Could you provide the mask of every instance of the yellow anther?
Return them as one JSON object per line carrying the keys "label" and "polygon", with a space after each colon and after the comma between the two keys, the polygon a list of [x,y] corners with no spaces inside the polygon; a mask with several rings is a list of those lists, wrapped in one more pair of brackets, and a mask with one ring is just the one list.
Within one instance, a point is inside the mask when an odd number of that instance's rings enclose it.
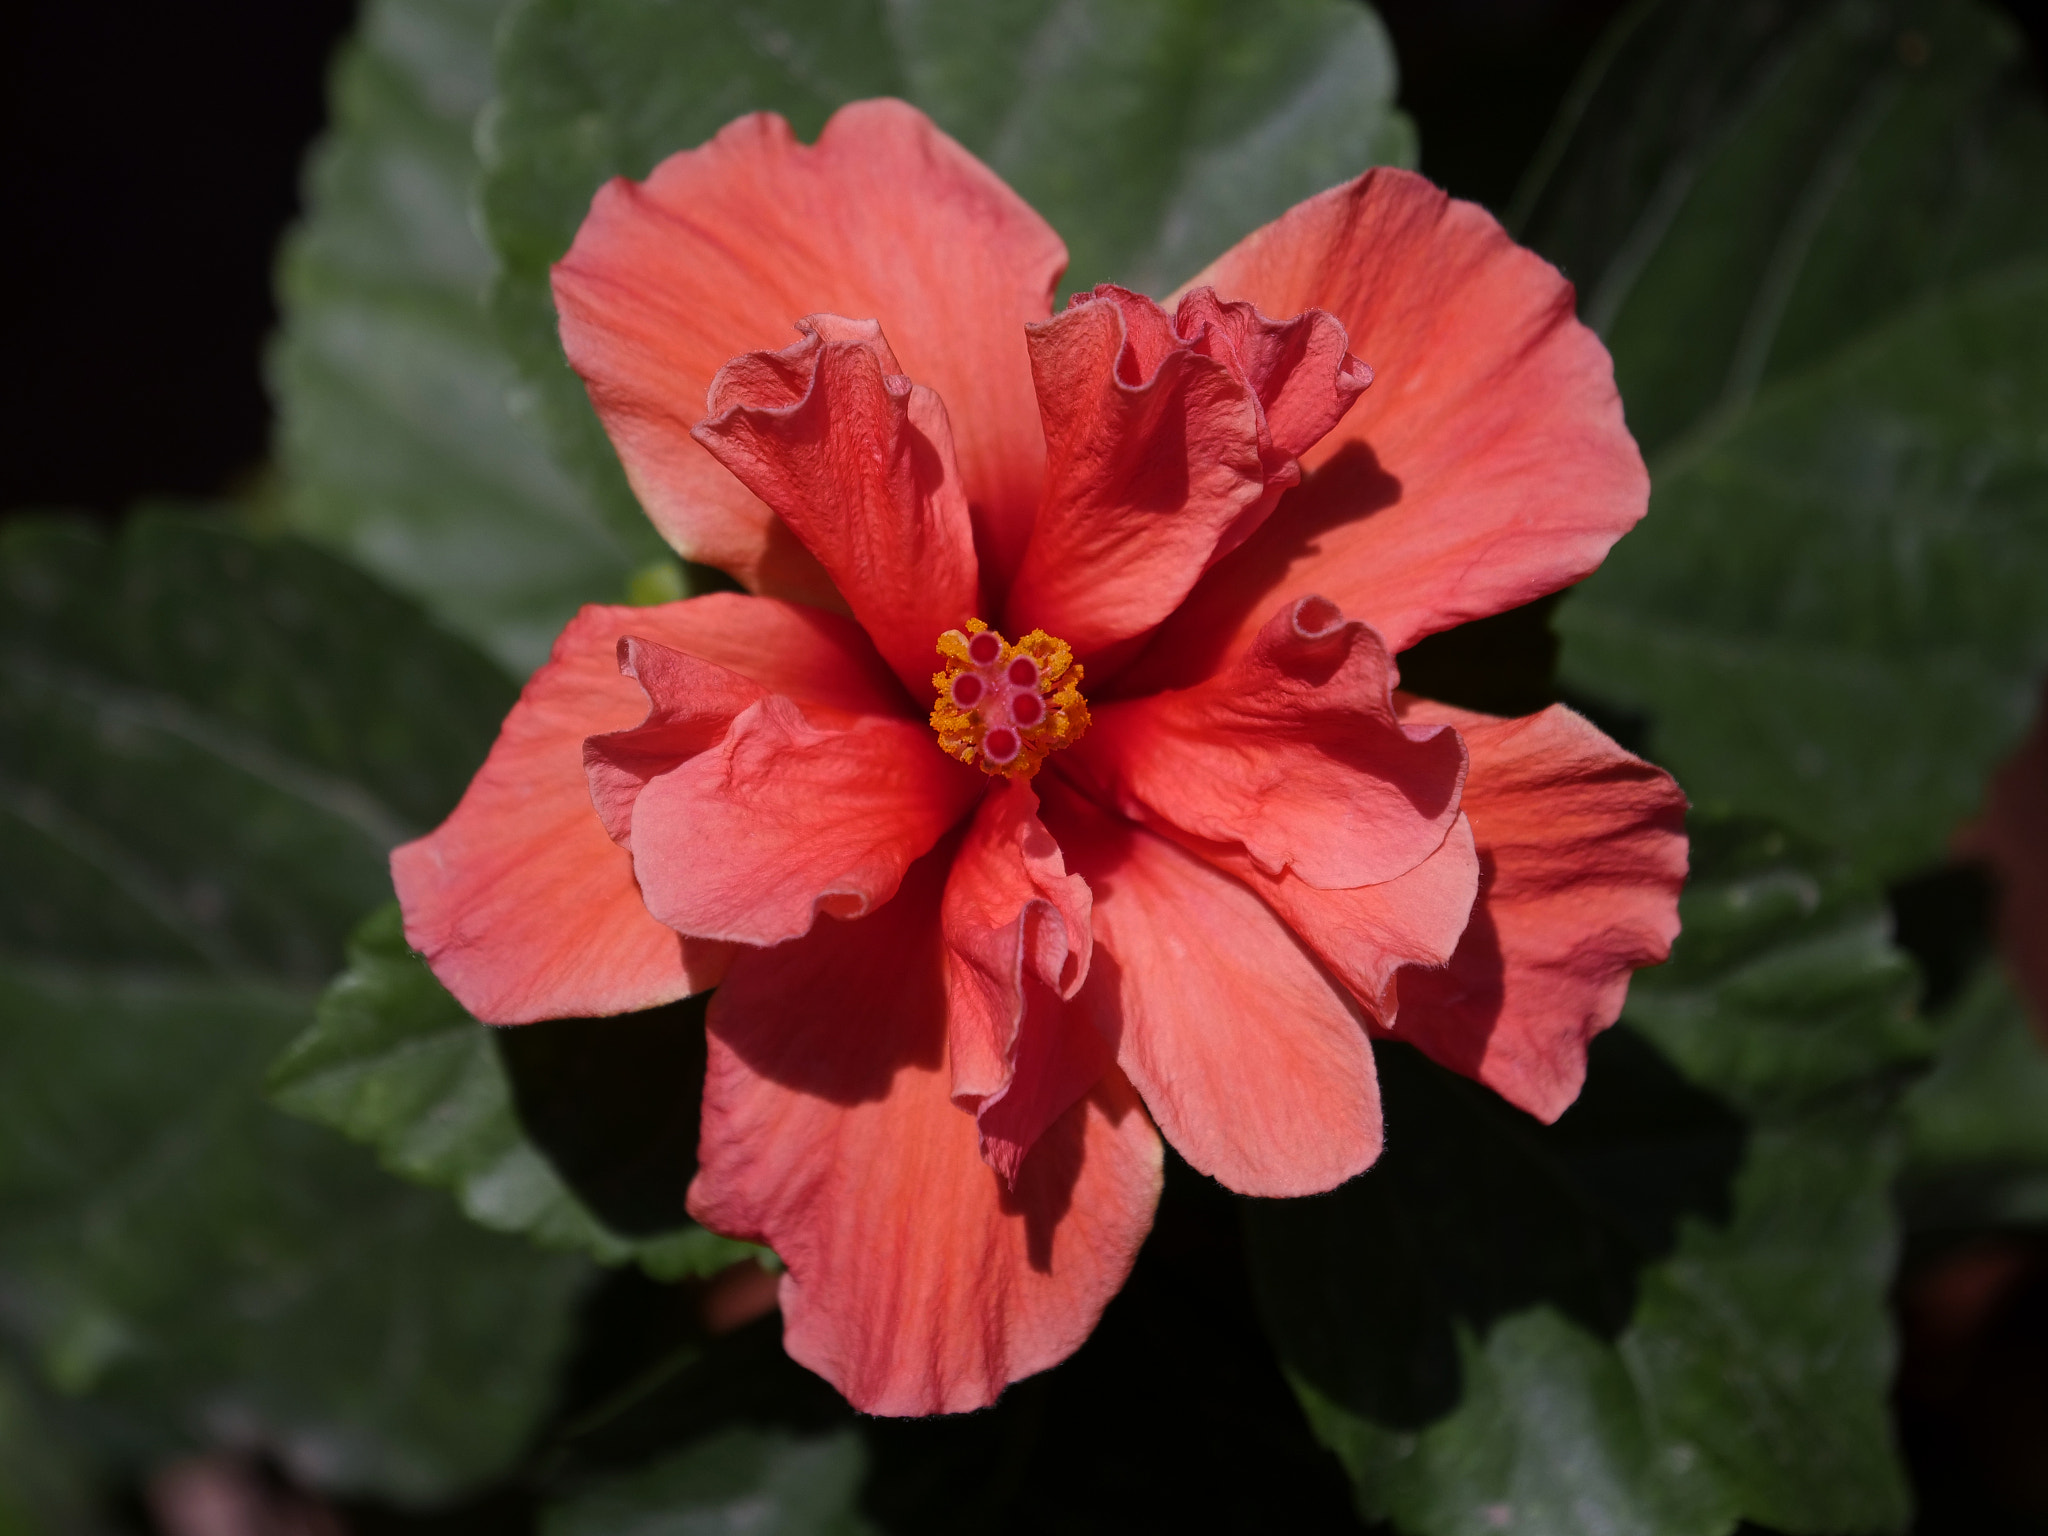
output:
{"label": "yellow anther", "polygon": [[1048,755],[1080,739],[1089,724],[1087,705],[1079,690],[1084,674],[1066,643],[1036,629],[1012,644],[979,619],[971,619],[963,630],[947,630],[938,639],[936,649],[945,666],[932,676],[937,699],[929,720],[944,751],[991,774],[1029,780]]}

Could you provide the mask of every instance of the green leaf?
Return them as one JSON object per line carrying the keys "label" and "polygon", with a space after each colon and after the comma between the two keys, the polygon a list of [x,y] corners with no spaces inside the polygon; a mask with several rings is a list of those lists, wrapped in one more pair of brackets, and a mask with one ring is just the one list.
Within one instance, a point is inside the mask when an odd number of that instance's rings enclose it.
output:
{"label": "green leaf", "polygon": [[1906,1102],[1910,1154],[1902,1199],[1916,1228],[2038,1224],[2048,1220],[2048,1056],[2021,1002],[1998,965],[1986,964],[1940,1021],[1941,1033],[1936,1069],[1914,1087]]}
{"label": "green leaf", "polygon": [[300,1026],[308,1000],[261,984],[178,977],[51,973],[11,964],[0,969],[0,1267],[9,1295],[8,1320],[60,1390],[92,1394],[134,1418],[133,1437],[153,1455],[199,1439],[257,1440],[317,1484],[434,1499],[501,1468],[543,1410],[583,1272],[576,1263],[537,1254],[464,1223],[439,1198],[388,1179],[344,1143],[269,1109],[258,1092],[265,1063]]}
{"label": "green leaf", "polygon": [[1361,1512],[1422,1536],[1493,1532],[1721,1533],[1745,1518],[1789,1532],[1899,1529],[1907,1508],[1884,1412],[1893,1354],[1885,1301],[1897,1239],[1888,1194],[1900,1158],[1894,1101],[1929,1044],[1910,1016],[1915,976],[1851,881],[1765,827],[1695,826],[1696,877],[1684,900],[1686,928],[1670,966],[1638,975],[1624,1025],[1595,1041],[1585,1093],[1547,1129],[1402,1047],[1380,1051],[1388,1149],[1374,1170],[1325,1197],[1245,1204],[1254,1275],[1278,1350],[1317,1431],[1357,1480]]}
{"label": "green leaf", "polygon": [[264,1104],[263,1068],[302,1027],[356,913],[388,894],[387,847],[446,813],[490,740],[511,689],[494,666],[360,573],[298,540],[254,537],[223,520],[142,512],[113,543],[82,522],[25,518],[0,535],[0,923],[0,1334],[34,1358],[45,1381],[111,1415],[124,1457],[154,1457],[197,1443],[262,1444],[315,1484],[435,1498],[501,1468],[545,1407],[586,1266],[477,1230],[438,1198],[387,1179],[357,1150]]}
{"label": "green leaf", "polygon": [[[274,1064],[268,1084],[278,1105],[375,1147],[387,1169],[451,1191],[470,1218],[494,1230],[523,1234],[548,1247],[585,1252],[607,1265],[634,1259],[659,1279],[709,1273],[761,1252],[688,1223],[679,1198],[693,1170],[703,1067],[702,1000],[623,1019],[579,1020],[493,1032],[470,1017],[405,944],[398,907],[392,902],[365,921],[350,945],[349,965],[321,997],[314,1025]],[[529,1063],[526,1099],[623,1226],[626,1236],[586,1206],[525,1127],[508,1058]]]}
{"label": "green leaf", "polygon": [[2004,19],[1969,4],[1895,0],[1765,8],[1670,0],[1634,11],[1617,31],[1526,198],[1525,236],[1572,274],[1612,352],[1630,423],[1650,460],[1655,488],[1649,518],[1558,611],[1568,687],[1649,717],[1649,745],[1703,808],[1768,817],[1852,850],[1865,872],[1888,879],[1939,857],[1950,830],[1975,809],[1986,772],[2022,729],[2048,655],[2048,449],[2037,428],[2048,407],[2048,121],[2020,41]]}
{"label": "green leaf", "polygon": [[495,668],[368,578],[297,540],[251,538],[222,520],[143,511],[114,545],[81,520],[14,519],[0,536],[0,856],[11,877],[0,891],[0,951],[91,965],[120,961],[319,982],[331,972],[354,921],[390,891],[384,856],[395,842],[426,830],[450,810],[488,747],[514,691]]}
{"label": "green leaf", "polygon": [[1845,860],[1766,823],[1720,821],[1695,814],[1690,825],[1693,877],[1681,900],[1682,935],[1667,964],[1636,975],[1624,1018],[1649,1038],[1691,1079],[1757,1119],[1796,1114],[1830,1103],[1854,1083],[1896,1084],[1924,1065],[1933,1050],[1933,1037],[1914,1011],[1919,979],[1911,960],[1890,942],[1890,917]]}
{"label": "green leaf", "polygon": [[557,468],[539,437],[521,417],[518,381],[482,305],[493,262],[471,226],[470,205],[478,168],[471,129],[491,90],[490,48],[505,0],[372,0],[333,71],[329,130],[307,168],[307,216],[285,244],[278,280],[284,323],[268,364],[280,420],[276,451],[287,476],[286,519],[427,604],[436,615],[521,675],[543,660],[555,633],[583,600],[617,601],[631,573],[663,550],[643,517],[607,521],[586,491]]}
{"label": "green leaf", "polygon": [[539,398],[563,463],[617,520],[639,515],[616,459],[560,349],[546,276],[567,248],[598,187],[611,176],[643,177],[668,154],[697,145],[747,110],[778,110],[808,139],[841,103],[886,94],[912,100],[1005,177],[1060,230],[1071,251],[1070,288],[1112,279],[1161,294],[1290,204],[1377,163],[1413,163],[1414,130],[1393,105],[1397,76],[1386,34],[1369,8],[1342,0],[1018,0],[969,7],[926,0],[777,0],[737,8],[696,0],[520,0],[507,20],[498,57],[499,96],[485,130],[484,220],[503,268],[492,300],[507,346]]}
{"label": "green leaf", "polygon": [[741,1530],[761,1536],[866,1536],[877,1529],[856,1510],[867,1459],[859,1435],[852,1428],[810,1438],[775,1430],[736,1428],[720,1432],[644,1471],[594,1485],[549,1509],[541,1524],[542,1536],[681,1536]]}
{"label": "green leaf", "polygon": [[12,1361],[0,1354],[0,1536],[110,1536],[115,1527],[98,1506],[97,1469],[84,1449],[52,1425],[51,1403]]}

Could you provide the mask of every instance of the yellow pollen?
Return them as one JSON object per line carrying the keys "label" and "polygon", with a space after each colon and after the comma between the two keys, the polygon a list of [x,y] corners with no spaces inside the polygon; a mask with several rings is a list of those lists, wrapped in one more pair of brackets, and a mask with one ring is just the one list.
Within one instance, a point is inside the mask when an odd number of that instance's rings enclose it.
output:
{"label": "yellow pollen", "polygon": [[1036,629],[1012,644],[979,619],[971,619],[963,630],[947,630],[938,639],[936,649],[945,666],[932,677],[938,698],[929,718],[943,751],[990,774],[1029,780],[1049,754],[1072,744],[1085,733],[1090,719],[1080,688],[1084,673],[1066,643]]}

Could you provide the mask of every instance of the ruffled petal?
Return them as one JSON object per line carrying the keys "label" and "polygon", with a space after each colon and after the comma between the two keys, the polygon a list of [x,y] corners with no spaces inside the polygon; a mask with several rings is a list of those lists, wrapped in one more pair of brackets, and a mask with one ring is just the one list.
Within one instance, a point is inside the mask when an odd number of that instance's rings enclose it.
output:
{"label": "ruffled petal", "polygon": [[1057,318],[1030,328],[1030,350],[1048,452],[1044,500],[1006,611],[1016,627],[1041,626],[1067,640],[1084,660],[1119,659],[1117,648],[1149,632],[1181,602],[1207,567],[1245,539],[1299,475],[1297,456],[1335,424],[1370,381],[1370,372],[1348,354],[1343,328],[1320,311],[1272,322],[1246,304],[1221,304],[1208,289],[1188,295],[1171,318],[1145,297],[1104,284]]}
{"label": "ruffled petal", "polygon": [[1012,1183],[1027,1153],[1051,1123],[1102,1077],[1112,1058],[1101,1036],[1064,1006],[1086,981],[1091,955],[1090,892],[1085,880],[1067,872],[1060,847],[1038,818],[1039,800],[1028,783],[1009,782],[986,795],[955,859],[945,892],[942,920],[948,959],[948,1036],[954,1101],[975,1114],[981,1131],[983,1157]]}
{"label": "ruffled petal", "polygon": [[732,357],[782,344],[797,317],[823,312],[879,320],[907,374],[934,389],[953,413],[961,477],[987,552],[999,570],[1013,569],[1038,504],[1044,449],[1025,350],[1023,325],[1046,317],[1067,253],[1053,230],[1001,180],[909,105],[871,100],[841,108],[812,147],[800,144],[783,118],[763,113],[735,120],[704,146],[671,156],[642,184],[617,179],[601,190],[553,280],[566,354],[585,382],[643,505],[666,538],[684,554],[731,571],[749,586],[815,601],[830,599],[830,583],[777,519],[690,437],[714,375]]}
{"label": "ruffled petal", "polygon": [[1590,572],[1647,507],[1648,476],[1624,420],[1609,356],[1597,337],[1575,319],[1573,289],[1549,263],[1513,243],[1485,209],[1447,196],[1412,173],[1383,167],[1307,201],[1248,237],[1191,282],[1279,315],[1319,306],[1340,321],[1378,382],[1341,424],[1303,457],[1309,476],[1235,556],[1214,569],[1167,630],[1180,671],[1158,673],[1159,686],[1199,676],[1249,641],[1276,602],[1315,590],[1376,626],[1396,654],[1429,633],[1505,610],[1565,586]]}
{"label": "ruffled petal", "polygon": [[1202,841],[1243,846],[1254,867],[1269,876],[1287,872],[1315,887],[1346,888],[1388,881],[1419,865],[1441,845],[1458,816],[1466,753],[1454,730],[1402,724],[1390,696],[1393,669],[1377,634],[1317,596],[1284,607],[1231,667],[1195,687],[1111,703],[1095,710],[1089,734],[1061,760],[1065,770],[1131,819],[1169,826]]}
{"label": "ruffled petal", "polygon": [[1390,1024],[1399,1014],[1398,980],[1405,968],[1442,966],[1452,958],[1469,923],[1479,886],[1480,866],[1469,818],[1462,814],[1438,849],[1418,866],[1393,880],[1351,889],[1317,889],[1291,875],[1267,876],[1229,848],[1198,849],[1221,868],[1232,872],[1259,894],[1349,991],[1376,1025]]}
{"label": "ruffled petal", "polygon": [[969,1411],[992,1403],[1007,1383],[1054,1365],[1080,1345],[1127,1274],[1152,1220],[1162,1179],[1161,1144],[1130,1086],[1115,1069],[1053,1124],[1021,1167],[1014,1190],[981,1158],[975,1118],[953,1104],[946,1050],[946,990],[939,915],[947,849],[914,867],[895,901],[859,923],[824,923],[782,950],[743,953],[712,1004],[699,1171],[690,1191],[690,1211],[710,1228],[770,1246],[788,1267],[780,1287],[787,1350],[867,1413],[898,1415]]}
{"label": "ruffled petal", "polygon": [[748,706],[774,692],[795,698],[815,723],[845,725],[861,714],[900,714],[905,700],[859,627],[836,615],[776,600],[715,594],[661,611],[674,615],[667,632],[687,642],[687,652],[632,634],[617,642],[618,671],[639,684],[647,699],[647,714],[638,726],[586,739],[583,754],[591,799],[612,840],[630,851],[632,814],[643,785],[722,741],[735,718]]}
{"label": "ruffled petal", "polygon": [[435,974],[473,1015],[495,1025],[610,1014],[651,1007],[717,984],[731,946],[685,940],[646,912],[628,855],[611,841],[592,804],[582,758],[585,737],[629,724],[645,710],[641,688],[619,673],[615,646],[628,631],[682,640],[699,627],[695,603],[654,608],[586,607],[570,622],[508,716],[486,761],[452,815],[432,834],[393,850],[391,868],[410,946],[426,956]]}
{"label": "ruffled petal", "polygon": [[753,353],[734,359],[715,377],[707,399],[713,415],[694,429],[696,440],[776,513],[819,562],[906,687],[919,697],[928,693],[938,635],[962,625],[981,610],[973,536],[945,408],[932,391],[904,377],[877,324],[818,314],[797,322],[804,340],[780,353]]}
{"label": "ruffled petal", "polygon": [[986,784],[983,776],[944,755],[923,723],[871,714],[828,725],[811,720],[789,697],[761,698],[737,715],[717,746],[646,782],[632,811],[632,865],[648,910],[678,932],[760,946],[774,946],[807,932],[820,912],[844,919],[862,916],[889,901],[906,869],[962,817]]}
{"label": "ruffled petal", "polygon": [[630,851],[632,812],[645,783],[719,743],[742,710],[768,695],[760,685],[735,672],[636,636],[622,638],[616,646],[619,672],[639,683],[649,698],[648,716],[636,727],[589,737],[583,747],[591,800],[611,840]]}
{"label": "ruffled petal", "polygon": [[1464,736],[1472,758],[1464,796],[1481,862],[1480,894],[1463,937],[1447,968],[1405,970],[1399,978],[1400,1011],[1392,1033],[1548,1123],[1570,1106],[1584,1082],[1586,1044],[1619,1017],[1633,970],[1664,961],[1679,928],[1677,900],[1687,872],[1684,796],[1669,774],[1625,752],[1577,714],[1559,705],[1522,719],[1497,719],[1421,700],[1402,700],[1404,718],[1452,725]]}
{"label": "ruffled petal", "polygon": [[1102,810],[1054,780],[1046,787],[1047,815],[1095,894],[1096,963],[1073,1008],[1103,1033],[1167,1139],[1194,1167],[1244,1195],[1291,1198],[1327,1190],[1371,1165],[1381,1149],[1381,1118],[1376,1076],[1364,1022],[1341,991],[1251,889],[1164,839]]}

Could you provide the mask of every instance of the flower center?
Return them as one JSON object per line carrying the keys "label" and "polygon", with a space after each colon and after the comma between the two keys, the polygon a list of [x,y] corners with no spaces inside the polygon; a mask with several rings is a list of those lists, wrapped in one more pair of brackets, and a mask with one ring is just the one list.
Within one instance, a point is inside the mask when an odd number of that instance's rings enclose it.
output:
{"label": "flower center", "polygon": [[978,618],[961,630],[946,630],[936,643],[945,668],[932,676],[938,699],[929,717],[943,751],[990,774],[1029,779],[1047,755],[1077,741],[1086,731],[1090,717],[1079,687],[1084,674],[1067,644],[1036,629],[1012,645]]}

